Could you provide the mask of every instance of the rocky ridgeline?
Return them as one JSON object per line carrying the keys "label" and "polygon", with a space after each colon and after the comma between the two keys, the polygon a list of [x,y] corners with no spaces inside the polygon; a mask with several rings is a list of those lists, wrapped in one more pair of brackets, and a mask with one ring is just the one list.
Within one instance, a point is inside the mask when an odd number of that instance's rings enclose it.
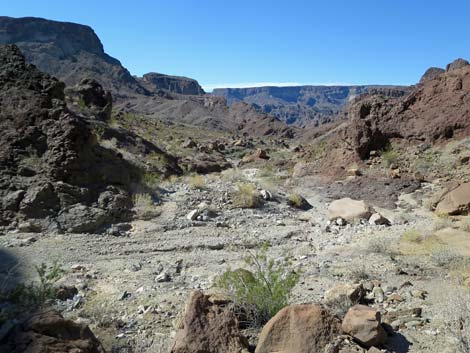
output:
{"label": "rocky ridgeline", "polygon": [[[143,171],[114,150],[102,147],[98,142],[92,126],[102,126],[104,133],[114,132],[105,124],[111,113],[112,98],[95,82],[86,80],[71,90],[83,104],[83,111],[87,116],[77,114],[68,109],[65,102],[64,84],[28,64],[16,46],[2,46],[0,50],[0,123],[3,133],[0,138],[0,195],[2,202],[0,221],[1,226],[19,227],[26,231],[60,231],[93,232],[111,223],[130,219],[132,204],[129,193],[130,184],[139,180]],[[146,143],[147,150],[160,154],[169,160],[167,173],[178,172],[177,163],[153,145]],[[125,138],[132,141],[133,134],[125,134]],[[117,138],[123,132],[115,131]]]}
{"label": "rocky ridgeline", "polygon": [[466,60],[458,59],[447,66],[446,70],[433,68],[429,69],[425,74],[418,85],[414,86],[410,93],[404,97],[393,99],[376,95],[368,96],[352,104],[349,109],[349,121],[348,126],[344,131],[344,137],[354,149],[361,159],[369,158],[371,151],[384,149],[393,139],[398,139],[407,144],[425,143],[432,144],[441,141],[445,142],[451,139],[467,136],[470,131],[469,107],[470,103],[470,65]]}
{"label": "rocky ridgeline", "polygon": [[348,105],[350,101],[359,96],[366,94],[378,94],[390,97],[399,97],[405,95],[410,88],[402,86],[294,86],[292,87],[262,87],[240,88],[222,88],[214,89],[212,95],[225,97],[230,105],[240,102],[245,102],[254,105],[264,112],[272,115],[289,124],[300,126],[311,127],[333,122],[340,118],[338,114]]}

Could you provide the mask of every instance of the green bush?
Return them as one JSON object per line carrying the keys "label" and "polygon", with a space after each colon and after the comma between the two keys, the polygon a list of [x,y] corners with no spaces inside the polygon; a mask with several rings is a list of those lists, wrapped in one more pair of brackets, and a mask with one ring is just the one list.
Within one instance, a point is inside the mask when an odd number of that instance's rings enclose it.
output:
{"label": "green bush", "polygon": [[219,277],[217,282],[217,286],[225,290],[233,302],[241,319],[241,321],[252,327],[261,327],[280,310],[287,305],[292,290],[299,280],[299,274],[290,269],[288,261],[285,259],[280,263],[268,258],[267,253],[268,246],[264,246],[260,252],[250,254],[245,260],[246,264],[250,266],[251,271],[245,269],[229,270]]}
{"label": "green bush", "polygon": [[391,166],[397,162],[398,158],[398,153],[394,150],[393,150],[391,146],[389,146],[382,152],[381,157],[382,155],[382,160],[384,164],[387,168]]}
{"label": "green bush", "polygon": [[28,285],[20,284],[8,294],[8,300],[21,306],[27,308],[41,308],[50,300],[56,298],[57,290],[54,284],[60,279],[64,272],[65,271],[55,261],[50,267],[43,263],[39,266],[34,266],[40,280],[36,283],[31,283]]}

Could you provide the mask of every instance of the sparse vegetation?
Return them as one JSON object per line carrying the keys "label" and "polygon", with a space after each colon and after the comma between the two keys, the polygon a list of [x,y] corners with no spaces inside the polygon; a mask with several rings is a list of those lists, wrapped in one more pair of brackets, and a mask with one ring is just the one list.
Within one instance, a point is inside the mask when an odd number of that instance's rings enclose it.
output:
{"label": "sparse vegetation", "polygon": [[7,293],[7,300],[19,305],[26,310],[45,307],[48,301],[55,298],[57,290],[54,285],[61,277],[64,273],[64,271],[58,263],[56,261],[51,265],[47,265],[43,263],[35,268],[38,278],[38,282],[33,282],[27,285],[21,284]]}
{"label": "sparse vegetation", "polygon": [[406,231],[405,231],[402,236],[402,240],[403,240],[410,243],[420,243],[424,240],[424,236],[418,230],[414,229],[410,229]]}
{"label": "sparse vegetation", "polygon": [[226,291],[234,303],[237,310],[248,326],[260,327],[265,323],[287,304],[292,290],[299,280],[299,274],[291,270],[288,261],[284,258],[281,262],[277,262],[267,256],[268,245],[266,245],[258,253],[250,253],[245,260],[246,264],[250,266],[251,271],[245,269],[229,270],[220,277],[217,283],[219,287]]}
{"label": "sparse vegetation", "polygon": [[444,229],[453,227],[453,222],[451,218],[447,215],[438,215],[440,216],[436,217],[433,223],[433,230],[436,231]]}
{"label": "sparse vegetation", "polygon": [[302,206],[303,202],[304,199],[300,195],[296,193],[292,193],[291,195],[290,193],[288,200],[289,200],[289,204],[293,206],[294,207],[299,208]]}
{"label": "sparse vegetation", "polygon": [[382,153],[381,155],[383,163],[384,163],[385,167],[389,168],[390,167],[397,162],[398,158],[398,153],[393,149],[391,145],[389,145]]}
{"label": "sparse vegetation", "polygon": [[461,256],[456,253],[456,252],[449,248],[444,246],[443,246],[435,248],[436,249],[431,250],[430,257],[434,264],[435,264],[440,267],[448,268],[452,265],[461,261]]}
{"label": "sparse vegetation", "polygon": [[362,281],[363,280],[367,280],[371,278],[370,274],[366,270],[364,265],[363,265],[360,267],[354,268],[350,270],[349,275],[350,278],[356,280]]}
{"label": "sparse vegetation", "polygon": [[154,206],[154,203],[152,197],[149,193],[136,193],[132,196],[132,200],[135,208],[136,207],[141,208],[150,207]]}
{"label": "sparse vegetation", "polygon": [[196,174],[197,175],[190,176],[188,179],[188,184],[191,189],[196,189],[200,190],[205,188],[206,186],[206,182],[204,176]]}
{"label": "sparse vegetation", "polygon": [[248,183],[243,183],[238,185],[238,190],[234,193],[233,201],[235,206],[241,208],[256,208],[261,206],[262,200],[260,193],[257,190],[255,185]]}

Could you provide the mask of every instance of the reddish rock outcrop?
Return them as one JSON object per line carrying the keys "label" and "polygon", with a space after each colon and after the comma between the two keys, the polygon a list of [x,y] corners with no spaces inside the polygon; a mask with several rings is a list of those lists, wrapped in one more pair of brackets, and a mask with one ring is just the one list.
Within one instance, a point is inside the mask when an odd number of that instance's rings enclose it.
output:
{"label": "reddish rock outcrop", "polygon": [[317,304],[306,304],[302,305],[294,305],[286,307],[277,313],[264,327],[259,337],[255,353],[312,353],[323,352],[325,348],[333,339],[339,330],[339,325],[336,319],[323,307]]}
{"label": "reddish rock outcrop", "polygon": [[391,98],[377,95],[364,97],[351,104],[348,114],[349,122],[340,135],[362,160],[368,158],[370,151],[384,149],[390,140],[396,138],[410,144],[426,141],[432,143],[446,141],[452,138],[467,136],[470,132],[470,65],[464,59],[458,59],[447,66],[446,71],[433,68],[426,72],[419,84],[415,86],[407,96],[400,98]]}
{"label": "reddish rock outcrop", "polygon": [[200,291],[192,291],[187,301],[183,319],[180,327],[171,345],[170,353],[248,353],[248,340],[239,332],[239,324],[233,312],[227,307],[217,304],[217,301],[211,301],[209,296],[204,294]]}

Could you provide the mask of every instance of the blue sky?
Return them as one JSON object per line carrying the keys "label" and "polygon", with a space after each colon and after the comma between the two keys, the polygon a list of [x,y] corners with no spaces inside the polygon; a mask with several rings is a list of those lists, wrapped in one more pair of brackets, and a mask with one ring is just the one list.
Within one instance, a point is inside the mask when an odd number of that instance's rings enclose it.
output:
{"label": "blue sky", "polygon": [[33,16],[90,25],[101,39],[107,53],[117,58],[135,75],[153,71],[196,78],[206,88],[217,86],[246,86],[270,83],[279,84],[411,84],[417,82],[424,71],[431,66],[444,66],[457,57],[470,58],[470,0],[365,0],[361,1],[343,0],[332,1],[298,0],[279,1],[253,0],[226,1],[220,0],[111,1],[105,0],[56,1],[24,0],[2,0],[0,4],[0,14],[14,17]]}

